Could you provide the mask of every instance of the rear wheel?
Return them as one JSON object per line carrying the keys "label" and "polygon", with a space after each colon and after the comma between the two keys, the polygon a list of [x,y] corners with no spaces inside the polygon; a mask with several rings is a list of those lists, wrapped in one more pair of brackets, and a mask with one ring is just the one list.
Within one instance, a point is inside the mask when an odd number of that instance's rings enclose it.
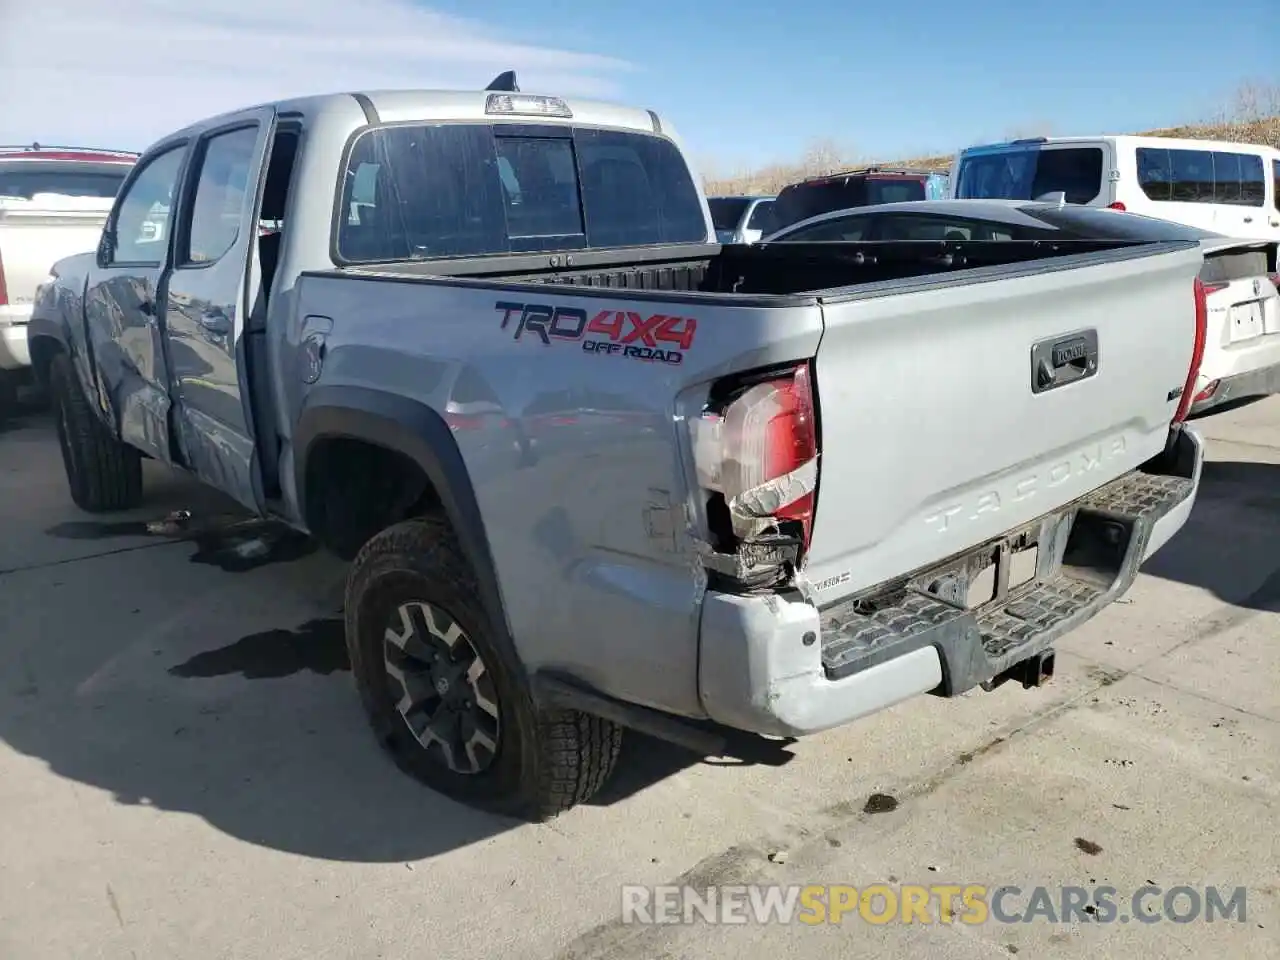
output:
{"label": "rear wheel", "polygon": [[346,594],[346,634],[353,672],[366,713],[379,739],[401,769],[445,795],[480,808],[533,820],[545,820],[589,798],[603,785],[616,762],[621,743],[621,728],[605,720],[570,710],[540,710],[532,700],[515,653],[491,627],[479,601],[475,579],[447,522],[438,516],[402,522],[373,537],[358,554],[349,576]]}
{"label": "rear wheel", "polygon": [[80,509],[96,513],[124,510],[137,506],[142,500],[141,453],[111,436],[85,398],[70,362],[63,353],[53,359],[50,369],[50,387],[60,448],[72,500]]}

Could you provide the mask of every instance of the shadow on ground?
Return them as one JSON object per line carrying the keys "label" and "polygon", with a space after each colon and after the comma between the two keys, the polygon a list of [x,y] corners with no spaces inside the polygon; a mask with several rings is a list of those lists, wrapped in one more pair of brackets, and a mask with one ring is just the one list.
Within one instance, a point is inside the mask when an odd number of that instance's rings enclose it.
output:
{"label": "shadow on ground", "polygon": [[[168,669],[171,676],[187,678],[210,678],[235,675],[248,679],[283,678],[303,671],[326,676],[350,673],[342,616],[336,615],[309,620],[292,630],[274,629],[249,635],[225,647],[203,651]],[[728,732],[729,742],[723,757],[709,758],[628,729],[616,771],[605,787],[587,803],[594,806],[614,804],[695,764],[782,766],[791,761],[790,741],[767,740]]]}
{"label": "shadow on ground", "polygon": [[1206,589],[1227,603],[1247,609],[1273,611],[1280,610],[1280,464],[1249,461],[1205,461],[1196,505],[1182,531],[1143,566],[1142,573]]}
{"label": "shadow on ground", "polygon": [[42,394],[31,388],[26,388],[20,392],[17,404],[7,409],[0,409],[0,435],[38,425],[47,420],[50,414],[48,401]]}
{"label": "shadow on ground", "polygon": [[[245,842],[310,857],[357,862],[411,861],[473,844],[523,824],[458,805],[410,779],[380,750],[364,718],[350,676],[340,616],[345,565],[272,525],[253,520],[185,478],[149,475],[147,507],[118,519],[94,517],[55,505],[39,530],[79,552],[91,545],[93,555],[0,570],[0,741],[45,765],[57,775],[108,792],[117,803],[190,814]],[[699,762],[781,764],[792,758],[785,745],[746,741],[732,746],[735,756],[711,760],[628,731],[619,768],[593,804],[616,804]],[[34,522],[19,501],[0,502],[0,525]],[[13,766],[0,753],[0,768]]]}

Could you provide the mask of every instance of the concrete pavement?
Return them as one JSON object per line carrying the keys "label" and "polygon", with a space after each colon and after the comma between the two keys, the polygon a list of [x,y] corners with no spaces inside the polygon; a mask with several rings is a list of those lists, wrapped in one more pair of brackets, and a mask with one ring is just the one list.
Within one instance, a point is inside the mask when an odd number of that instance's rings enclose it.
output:
{"label": "concrete pavement", "polygon": [[[606,795],[544,826],[520,825],[458,807],[402,776],[373,744],[347,673],[338,617],[344,566],[288,536],[263,543],[261,527],[174,541],[145,527],[182,508],[197,522],[236,513],[233,504],[150,465],[146,508],[105,522],[70,506],[51,427],[38,413],[0,427],[0,959],[7,960],[294,958],[510,958],[514,960],[883,957],[1280,957],[1280,397],[1198,421],[1213,442],[1200,499],[1188,528],[1147,566],[1131,593],[1061,645],[1055,682],[1030,693],[1012,685],[947,702],[927,697],[752,762],[705,761],[634,735]],[[1085,885],[1248,888],[1245,921],[1140,924],[873,924],[633,926],[620,922],[621,885],[683,883]]]}

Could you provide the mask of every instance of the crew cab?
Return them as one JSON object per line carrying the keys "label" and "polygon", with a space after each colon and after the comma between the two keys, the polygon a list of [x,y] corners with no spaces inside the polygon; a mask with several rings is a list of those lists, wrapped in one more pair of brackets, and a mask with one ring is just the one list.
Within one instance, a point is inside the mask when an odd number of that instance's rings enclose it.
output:
{"label": "crew cab", "polygon": [[483,91],[366,92],[289,100],[213,117],[164,138],[146,151],[116,200],[96,252],[59,261],[32,317],[31,357],[56,396],[58,429],[72,501],[90,512],[134,507],[142,500],[142,456],[176,466],[351,559],[344,619],[354,679],[377,739],[406,771],[457,799],[539,820],[595,793],[614,766],[625,727],[717,755],[739,734],[798,737],[835,727],[920,693],[952,696],[1014,678],[1037,684],[1052,672],[1054,642],[1125,592],[1141,564],[1182,526],[1195,499],[1203,453],[1198,435],[1182,425],[1206,336],[1200,248],[1193,242],[716,244],[706,201],[669,121],[650,110],[522,93],[509,73]]}
{"label": "crew cab", "polygon": [[0,147],[0,417],[13,405],[17,389],[30,378],[26,325],[30,315],[36,288],[47,275],[49,266],[62,257],[94,248],[113,199],[138,154],[128,152],[35,144]]}

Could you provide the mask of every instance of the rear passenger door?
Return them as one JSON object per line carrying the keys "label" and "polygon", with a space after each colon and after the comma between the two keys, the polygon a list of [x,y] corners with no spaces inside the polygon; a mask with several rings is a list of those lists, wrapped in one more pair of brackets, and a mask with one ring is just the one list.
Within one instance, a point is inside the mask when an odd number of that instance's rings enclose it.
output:
{"label": "rear passenger door", "polygon": [[185,186],[168,281],[164,317],[167,330],[177,446],[190,469],[204,481],[256,511],[263,508],[261,478],[247,403],[248,381],[243,338],[246,320],[259,293],[260,279],[254,255],[259,235],[258,210],[265,155],[274,135],[275,113],[271,107],[242,113],[221,126],[204,133],[196,143]]}

